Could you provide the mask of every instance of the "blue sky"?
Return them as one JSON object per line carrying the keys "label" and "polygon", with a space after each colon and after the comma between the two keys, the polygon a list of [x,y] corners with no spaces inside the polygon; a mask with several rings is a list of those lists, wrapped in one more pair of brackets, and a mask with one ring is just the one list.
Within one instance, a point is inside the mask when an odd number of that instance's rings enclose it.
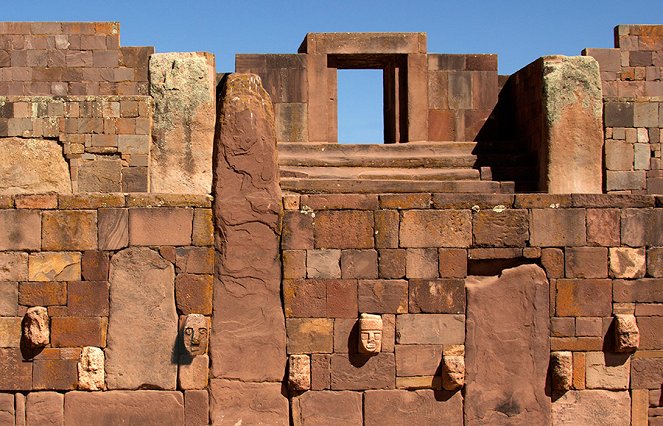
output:
{"label": "blue sky", "polygon": [[[317,1],[249,0],[222,1],[200,0],[159,1],[32,0],[14,3],[3,9],[0,19],[6,21],[120,21],[122,45],[153,45],[158,52],[179,51],[209,51],[216,54],[218,71],[233,71],[235,53],[295,53],[306,32],[363,31],[420,31],[428,33],[428,51],[432,53],[498,53],[500,74],[510,74],[540,56],[550,54],[577,55],[584,47],[613,47],[613,27],[618,24],[663,24],[663,0],[592,0],[515,1],[382,0],[378,1],[356,0]],[[367,71],[356,71],[357,77],[341,75],[339,82],[339,130],[341,139],[372,142],[381,137],[381,82],[379,77]]]}

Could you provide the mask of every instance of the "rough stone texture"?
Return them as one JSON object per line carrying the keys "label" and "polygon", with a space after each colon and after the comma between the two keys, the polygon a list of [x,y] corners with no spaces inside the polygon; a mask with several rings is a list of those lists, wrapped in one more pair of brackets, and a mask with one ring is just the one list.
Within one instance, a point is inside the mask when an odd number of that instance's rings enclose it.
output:
{"label": "rough stone texture", "polygon": [[184,424],[184,400],[181,392],[170,392],[147,390],[139,390],[136,391],[82,392],[77,391],[65,394],[64,402],[65,412],[64,424],[68,425],[97,424],[111,425],[128,424],[180,426]]}
{"label": "rough stone texture", "polygon": [[471,217],[469,211],[453,210],[410,210],[403,212],[400,230],[400,247],[424,248],[435,247],[468,247],[472,244]]}
{"label": "rough stone texture", "polygon": [[288,386],[291,390],[302,391],[309,390],[311,387],[311,360],[309,355],[289,355],[288,372]]}
{"label": "rough stone texture", "polygon": [[594,317],[609,316],[612,311],[612,280],[604,279],[559,279],[556,285],[557,289],[556,308],[557,316],[581,316]]}
{"label": "rough stone texture", "polygon": [[547,154],[546,162],[541,165],[542,172],[540,188],[555,194],[584,193],[602,193],[603,141],[603,103],[598,62],[594,58],[585,56],[566,57],[562,56],[549,56],[543,58],[543,96],[545,120],[544,128]]}
{"label": "rough stone texture", "polygon": [[616,354],[605,352],[588,352],[586,355],[586,387],[589,389],[603,389],[624,390],[628,388],[629,382],[630,360],[628,354]]}
{"label": "rough stone texture", "polygon": [[14,426],[15,422],[15,408],[14,395],[10,394],[6,394],[2,393],[4,394],[0,394],[0,424],[11,426]]}
{"label": "rough stone texture", "polygon": [[641,278],[645,276],[646,269],[645,250],[644,248],[615,247],[610,249],[610,272],[612,277],[619,278],[626,278],[630,279],[637,278]]}
{"label": "rough stone texture", "polygon": [[282,207],[282,199],[279,185],[273,108],[259,78],[253,75],[233,74],[228,76],[220,98],[218,120],[219,133],[215,143],[218,154],[214,167],[217,183],[213,190],[217,256],[213,323],[211,341],[212,376],[247,381],[272,381],[278,383],[246,383],[213,379],[211,388],[212,406],[212,421],[221,424],[235,424],[240,420],[245,423],[288,424],[288,401],[281,393],[281,381],[285,372],[286,350],[286,335],[285,320],[281,302],[281,268],[279,255]]}
{"label": "rough stone texture", "polygon": [[397,316],[396,327],[396,338],[398,344],[463,344],[465,340],[465,315],[437,314],[405,314]]}
{"label": "rough stone texture", "polygon": [[185,426],[207,426],[209,423],[209,395],[207,390],[187,390],[185,393]]}
{"label": "rough stone texture", "polygon": [[72,193],[69,168],[63,154],[62,147],[54,140],[11,138],[0,138],[0,152],[3,152],[3,160],[0,166],[0,194],[30,194],[51,192],[66,193]]}
{"label": "rough stone texture", "polygon": [[663,333],[660,332],[663,330],[663,317],[638,317],[638,324],[640,332],[640,349],[660,350],[663,346]]}
{"label": "rough stone texture", "polygon": [[407,313],[408,307],[408,283],[404,280],[363,280],[358,282],[358,308],[360,312],[373,313]]}
{"label": "rough stone texture", "polygon": [[501,210],[497,209],[480,211],[473,216],[473,224],[474,244],[479,246],[500,247],[520,247],[525,246],[529,237],[528,226],[528,211],[523,209],[509,209]]}
{"label": "rough stone texture", "polygon": [[150,191],[162,193],[187,193],[206,194],[210,193],[212,184],[212,153],[214,138],[216,106],[215,102],[216,74],[214,55],[207,53],[191,52],[154,54],[150,56],[149,67],[150,94],[154,99],[154,119],[150,155]]}
{"label": "rough stone texture", "polygon": [[391,389],[395,387],[395,361],[394,354],[388,353],[381,353],[376,355],[362,354],[333,354],[331,358],[331,389],[337,390]]}
{"label": "rough stone texture", "polygon": [[[318,211],[314,220],[314,230],[315,248],[322,248],[359,249],[369,249],[374,247],[374,234],[373,230],[374,222],[373,214],[369,211],[347,210],[335,211]],[[338,232],[342,228],[342,233]]]}
{"label": "rough stone texture", "polygon": [[450,425],[463,425],[463,402],[460,392],[453,393],[428,390],[407,391],[403,390],[377,390],[366,392],[364,404],[365,426],[386,426],[411,425],[432,426],[441,424]]}
{"label": "rough stone texture", "polygon": [[558,246],[582,246],[586,244],[585,212],[581,209],[531,209],[530,242],[531,246],[553,247]]}
{"label": "rough stone texture", "polygon": [[395,345],[395,352],[397,376],[432,376],[439,373],[443,351],[443,345]]}
{"label": "rough stone texture", "polygon": [[83,390],[95,391],[96,390],[103,390],[105,386],[104,352],[100,348],[87,346],[82,349],[80,359],[77,366],[78,374],[78,389]]}
{"label": "rough stone texture", "polygon": [[106,381],[109,389],[136,389],[142,386],[164,389],[175,389],[177,377],[177,365],[173,360],[178,331],[178,318],[175,307],[174,292],[174,267],[156,252],[148,248],[140,248],[132,247],[119,252],[112,257],[110,271],[110,309],[106,355]]}
{"label": "rough stone texture", "polygon": [[461,388],[465,382],[465,364],[463,356],[455,355],[447,355],[445,354],[443,358],[442,367],[442,387],[446,390],[453,391]]}
{"label": "rough stone texture", "polygon": [[33,368],[32,362],[24,362],[21,351],[19,348],[0,348],[0,389],[7,390],[32,390]]}
{"label": "rough stone texture", "polygon": [[39,253],[30,254],[29,261],[29,277],[30,281],[79,281],[81,277],[81,257],[80,253],[72,252],[43,252]]}
{"label": "rough stone texture", "polygon": [[7,281],[18,281],[27,280],[28,276],[28,254],[19,252],[4,252],[0,254],[0,281],[6,282]]}
{"label": "rough stone texture", "polygon": [[640,342],[640,335],[635,315],[617,314],[615,317],[615,352],[633,352],[638,349]]}
{"label": "rough stone texture", "polygon": [[138,208],[130,209],[128,224],[129,231],[129,241],[131,245],[147,246],[162,245],[180,245],[185,246],[190,245],[192,232],[193,209],[181,208]]}
{"label": "rough stone texture", "polygon": [[93,250],[97,249],[97,239],[96,212],[90,211],[79,210],[77,211],[46,211],[42,213],[42,250]]}
{"label": "rough stone texture", "polygon": [[292,412],[293,426],[307,426],[316,425],[320,426],[347,425],[361,425],[363,420],[362,411],[362,393],[345,391],[340,392],[328,391],[320,392],[308,392],[296,397],[292,399]]}
{"label": "rough stone texture", "polygon": [[19,317],[0,317],[0,347],[5,348],[16,348],[20,347],[21,339],[21,325],[22,319]]}
{"label": "rough stone texture", "polygon": [[39,211],[31,210],[0,210],[0,250],[39,250],[41,246],[41,219]]}
{"label": "rough stone texture", "polygon": [[660,389],[663,378],[663,357],[657,358],[634,358],[631,363],[631,389]]}
{"label": "rough stone texture", "polygon": [[215,425],[258,425],[289,426],[289,411],[288,400],[282,393],[282,383],[249,383],[219,379],[212,379],[211,384],[211,405],[210,409],[211,423]]}
{"label": "rough stone texture", "polygon": [[333,348],[334,332],[334,321],[326,318],[294,318],[287,320],[287,352],[290,354],[313,353],[331,353]]}
{"label": "rough stone texture", "polygon": [[[467,319],[465,407],[465,424],[499,424],[507,421],[513,424],[548,424],[550,414],[550,400],[545,391],[550,352],[549,285],[543,270],[536,265],[525,265],[505,270],[500,277],[471,277],[466,280],[468,312]],[[494,303],[500,299],[504,303]]]}
{"label": "rough stone texture", "polygon": [[556,425],[621,426],[630,424],[631,401],[628,392],[615,392],[603,390],[583,390],[581,391],[568,391],[552,403],[552,424]]}
{"label": "rough stone texture", "polygon": [[464,281],[460,279],[417,280],[410,280],[409,289],[409,313],[454,313],[459,314],[465,312],[465,294]]}
{"label": "rough stone texture", "polygon": [[63,424],[64,416],[64,409],[63,405],[64,397],[62,394],[54,392],[32,392],[27,395],[26,402],[26,421],[27,425],[51,425],[58,426]]}
{"label": "rough stone texture", "polygon": [[573,356],[571,351],[557,351],[551,353],[551,377],[553,390],[566,391],[572,389],[573,379]]}
{"label": "rough stone texture", "polygon": [[178,380],[179,388],[185,390],[204,389],[208,386],[209,372],[209,356],[206,354],[193,357],[185,356],[180,356],[180,363],[178,371]]}
{"label": "rough stone texture", "polygon": [[46,307],[33,307],[28,309],[23,321],[23,340],[29,347],[36,348],[44,347],[50,343],[50,331],[49,326],[50,321]]}

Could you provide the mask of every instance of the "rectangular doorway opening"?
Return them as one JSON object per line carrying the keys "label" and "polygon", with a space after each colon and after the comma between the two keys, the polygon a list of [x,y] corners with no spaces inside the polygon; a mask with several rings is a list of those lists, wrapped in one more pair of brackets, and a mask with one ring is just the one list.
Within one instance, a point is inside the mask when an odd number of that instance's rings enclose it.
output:
{"label": "rectangular doorway opening", "polygon": [[337,97],[338,107],[338,142],[345,144],[385,144],[384,126],[383,69],[338,69],[338,93]]}

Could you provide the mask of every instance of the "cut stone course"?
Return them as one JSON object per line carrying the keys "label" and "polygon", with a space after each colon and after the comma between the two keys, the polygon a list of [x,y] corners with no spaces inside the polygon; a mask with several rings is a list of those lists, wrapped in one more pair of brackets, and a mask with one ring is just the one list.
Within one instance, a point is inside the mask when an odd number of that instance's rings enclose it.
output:
{"label": "cut stone course", "polygon": [[292,399],[292,416],[293,426],[327,425],[331,426],[337,424],[357,425],[362,424],[363,420],[362,409],[362,394],[358,392],[344,391],[324,391],[322,392],[307,392]]}
{"label": "cut stone course", "polygon": [[87,346],[82,349],[80,359],[77,366],[78,372],[78,389],[92,391],[103,390],[105,387],[104,353],[100,348]]}
{"label": "cut stone course", "polygon": [[43,307],[33,307],[28,309],[23,321],[23,340],[32,348],[40,348],[50,344],[50,320],[48,314],[47,308]]}
{"label": "cut stone course", "polygon": [[26,139],[14,137],[0,139],[0,152],[3,152],[3,161],[0,167],[0,193],[7,194],[31,194],[53,192],[68,194],[72,192],[69,168],[63,154],[62,147],[58,145],[57,141],[40,139]]}
{"label": "cut stone course", "polygon": [[602,389],[623,390],[628,389],[629,383],[630,360],[627,354],[615,354],[599,352],[588,352],[586,355],[586,387],[589,389]]}
{"label": "cut stone course", "polygon": [[408,391],[404,390],[375,390],[365,392],[364,409],[366,425],[376,426],[381,425],[395,426],[405,424],[411,424],[431,426],[439,424],[442,420],[446,425],[463,425],[463,402],[460,392],[453,393],[425,390]]}
{"label": "cut stone course", "polygon": [[[559,425],[601,425],[614,426],[630,424],[631,402],[628,392],[616,392],[605,390],[585,390],[577,391],[573,390],[567,392],[552,403],[552,424]],[[606,413],[611,413],[607,417]]]}
{"label": "cut stone course", "polygon": [[436,247],[469,247],[472,242],[472,231],[470,211],[461,210],[409,210],[402,213],[399,242],[401,247],[421,248]]}
{"label": "cut stone course", "polygon": [[56,392],[32,392],[27,395],[26,402],[26,425],[60,425],[64,424],[64,396]]}
{"label": "cut stone course", "polygon": [[258,425],[289,426],[289,412],[288,399],[281,393],[282,383],[256,383],[218,379],[212,379],[210,391],[210,413],[211,423],[215,425]]}
{"label": "cut stone course", "polygon": [[29,210],[0,210],[0,250],[39,250],[41,247],[41,220],[39,211]]}

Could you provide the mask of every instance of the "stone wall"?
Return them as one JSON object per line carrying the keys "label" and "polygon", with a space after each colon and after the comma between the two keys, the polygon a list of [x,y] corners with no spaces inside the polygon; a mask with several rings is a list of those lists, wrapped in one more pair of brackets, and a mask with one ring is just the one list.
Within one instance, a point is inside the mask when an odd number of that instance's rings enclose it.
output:
{"label": "stone wall", "polygon": [[[657,415],[660,401],[663,269],[661,265],[663,217],[662,200],[643,196],[571,195],[462,195],[418,193],[414,194],[346,195],[286,195],[282,245],[284,304],[289,356],[304,355],[310,365],[310,386],[291,390],[293,424],[314,424],[322,418],[357,424],[431,423],[443,418],[450,424],[480,424],[489,417],[491,424],[514,418],[530,424],[571,424],[580,417],[592,425],[591,412],[606,412],[615,424],[628,424],[632,415],[640,419]],[[359,317],[363,312],[382,316],[382,351],[370,356],[358,351]],[[640,335],[640,348],[633,353],[620,353],[615,342],[615,315],[635,315]],[[464,357],[465,389],[462,393],[447,384],[450,374],[460,367],[450,361],[454,355]],[[548,377],[548,359],[561,351],[571,360],[565,375]],[[564,390],[550,390],[562,378],[570,383]]]}

